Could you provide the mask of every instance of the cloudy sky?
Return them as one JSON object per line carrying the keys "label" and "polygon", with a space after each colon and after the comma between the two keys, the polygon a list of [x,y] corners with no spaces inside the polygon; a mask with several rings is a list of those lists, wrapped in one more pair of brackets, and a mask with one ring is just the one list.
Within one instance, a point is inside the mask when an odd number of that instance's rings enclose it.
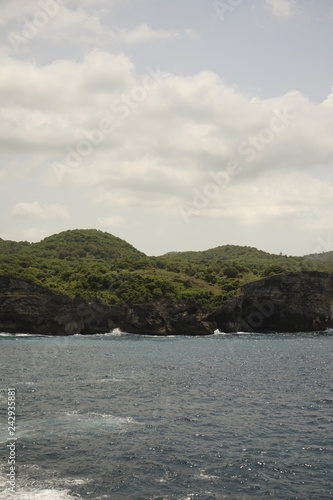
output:
{"label": "cloudy sky", "polygon": [[0,237],[4,239],[38,241],[51,234],[73,228],[98,228],[123,238],[150,256],[173,250],[205,249],[225,244],[249,245],[271,252],[298,255],[333,249],[332,213],[333,209],[333,2],[326,0],[0,0],[0,98],[0,176],[1,188]]}

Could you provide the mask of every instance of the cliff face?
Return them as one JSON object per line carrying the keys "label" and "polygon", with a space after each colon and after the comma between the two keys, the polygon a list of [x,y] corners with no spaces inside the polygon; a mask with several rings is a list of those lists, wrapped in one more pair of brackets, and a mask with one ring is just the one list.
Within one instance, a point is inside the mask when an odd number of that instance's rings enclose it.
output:
{"label": "cliff face", "polygon": [[213,333],[214,326],[202,320],[204,315],[195,307],[184,304],[172,305],[162,301],[149,304],[139,304],[122,308],[104,305],[92,302],[71,299],[65,296],[55,294],[43,288],[35,286],[23,281],[0,276],[0,331],[11,333],[27,333],[51,335],[63,335],[105,333],[117,327],[124,331],[133,333],[165,335],[172,334],[201,335]]}
{"label": "cliff face", "polygon": [[207,321],[213,322],[222,331],[228,332],[235,331],[260,332],[291,332],[323,330],[333,327],[333,275],[328,273],[307,272],[294,274],[290,273],[282,276],[273,276],[260,281],[251,283],[243,287],[243,292],[240,297],[224,304],[207,317]]}
{"label": "cliff face", "polygon": [[106,317],[105,308],[97,304],[90,304],[70,299],[64,296],[55,294],[43,288],[32,285],[26,282],[6,277],[0,277],[0,330],[11,333],[22,332],[41,334],[67,335],[84,332],[86,330],[91,333],[106,332],[110,330]]}
{"label": "cliff face", "polygon": [[226,303],[211,313],[204,315],[196,306],[183,303],[173,305],[163,300],[150,303],[133,305],[120,308],[79,300],[74,300],[28,283],[8,277],[0,277],[0,331],[12,333],[24,333],[60,335],[106,333],[117,327],[124,331],[141,334],[169,335],[173,334],[196,335],[210,335],[217,329],[227,332],[239,331],[258,332],[290,332],[323,330],[333,327],[333,275],[326,273],[300,273],[272,277],[244,286],[241,296]]}

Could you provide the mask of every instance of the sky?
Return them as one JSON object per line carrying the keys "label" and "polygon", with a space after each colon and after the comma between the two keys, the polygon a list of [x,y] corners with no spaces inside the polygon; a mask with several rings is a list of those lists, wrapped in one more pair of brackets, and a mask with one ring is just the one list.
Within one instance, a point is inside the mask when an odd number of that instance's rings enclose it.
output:
{"label": "sky", "polygon": [[273,253],[300,255],[333,250],[332,214],[333,210],[333,3],[328,0],[0,0],[0,238],[36,242],[52,234],[69,229],[97,228],[124,239],[148,255],[160,255],[170,251],[202,250],[228,244],[253,246]]}

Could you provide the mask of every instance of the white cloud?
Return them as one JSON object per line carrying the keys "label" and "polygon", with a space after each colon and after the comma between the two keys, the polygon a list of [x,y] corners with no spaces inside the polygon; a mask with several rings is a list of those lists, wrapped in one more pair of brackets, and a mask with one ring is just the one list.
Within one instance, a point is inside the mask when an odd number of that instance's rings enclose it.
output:
{"label": "white cloud", "polygon": [[195,31],[191,29],[155,29],[143,22],[133,29],[124,28],[116,26],[110,26],[105,20],[115,4],[120,4],[120,0],[112,2],[92,2],[88,0],[84,2],[56,0],[41,0],[31,3],[18,0],[11,2],[5,0],[0,7],[0,24],[6,26],[7,30],[3,30],[8,47],[14,55],[27,55],[39,45],[52,42],[56,47],[71,45],[76,45],[85,50],[97,47],[109,47],[111,42],[114,45],[131,45],[141,43],[153,42],[157,40],[178,40],[195,37]]}
{"label": "white cloud", "polygon": [[113,30],[111,37],[114,41],[118,43],[131,44],[135,44],[145,42],[149,42],[159,40],[173,40],[185,38],[189,37],[191,38],[195,36],[195,32],[191,29],[179,31],[181,30],[166,30],[160,29],[156,30],[151,28],[146,24],[142,24],[133,30],[127,30],[121,29]]}
{"label": "white cloud", "polygon": [[65,219],[70,218],[66,207],[63,205],[57,203],[53,204],[42,205],[38,202],[20,202],[13,207],[12,212],[13,216],[21,218],[36,218],[43,219],[56,218]]}
{"label": "white cloud", "polygon": [[23,19],[23,17],[32,15],[36,10],[39,10],[38,3],[37,5],[32,2],[28,2],[25,0],[16,0],[13,2],[10,0],[5,0],[1,2],[0,11],[0,25],[4,25],[10,22],[19,18]]}
{"label": "white cloud", "polygon": [[265,7],[274,15],[278,17],[285,18],[289,18],[293,16],[295,14],[296,10],[296,5],[294,0],[266,0],[265,3]]}
{"label": "white cloud", "polygon": [[[159,83],[149,76],[137,74],[129,57],[94,50],[88,54],[82,62],[59,61],[43,66],[4,58],[0,74],[0,96],[4,104],[1,110],[0,142],[8,151],[32,156],[32,160],[24,162],[19,171],[20,178],[24,178],[24,169],[35,174],[41,169],[40,178],[50,186],[67,185],[69,189],[89,188],[95,190],[92,199],[108,206],[140,208],[152,208],[171,213],[182,203],[192,203],[194,189],[198,189],[210,182],[209,173],[216,173],[226,169],[228,162],[235,159],[242,167],[242,172],[225,191],[232,194],[227,203],[229,208],[213,203],[200,216],[216,218],[232,214],[238,220],[259,223],[263,218],[273,220],[279,217],[307,218],[307,210],[286,200],[280,205],[280,198],[272,205],[271,191],[247,210],[235,207],[232,199],[247,199],[256,195],[247,185],[263,178],[268,183],[267,173],[281,176],[280,185],[287,172],[301,173],[318,165],[331,165],[333,161],[333,118],[330,95],[322,104],[315,105],[299,92],[294,92],[272,99],[251,99],[232,86],[227,85],[213,72],[203,72],[189,77],[159,77]],[[16,216],[35,216],[41,219],[53,217],[64,218],[68,216],[65,207],[35,203],[19,203],[12,212]],[[116,125],[112,133],[96,133],[102,120],[110,117]],[[59,179],[52,167],[53,159],[65,167],[65,174]],[[113,225],[121,219],[100,218],[100,224]],[[151,88],[147,90],[143,85],[144,77],[150,78]],[[289,186],[298,186],[294,177]],[[81,141],[85,141],[85,149],[80,149]],[[68,151],[73,153],[68,164]],[[43,149],[46,153],[38,157]]]}
{"label": "white cloud", "polygon": [[38,113],[47,110],[57,111],[60,105],[60,117],[63,112],[77,106],[85,108],[95,106],[99,104],[105,105],[105,95],[99,96],[98,91],[104,88],[110,99],[118,92],[127,90],[129,86],[135,83],[132,74],[134,67],[129,58],[122,54],[112,54],[97,50],[89,53],[82,62],[78,62],[67,60],[57,60],[44,66],[38,66],[35,62],[27,61],[21,61],[10,58],[4,58],[1,70],[0,92],[1,96],[6,98],[6,104],[2,109],[7,110],[8,117],[17,110],[23,111],[30,108]]}
{"label": "white cloud", "polygon": [[48,218],[51,217],[61,219],[69,219],[69,215],[67,207],[63,205],[58,203],[53,203],[55,204],[50,204],[45,206],[46,214]]}
{"label": "white cloud", "polygon": [[[333,206],[333,182],[315,179],[306,172],[282,172],[277,171],[264,173],[259,177],[240,184],[231,182],[225,189],[221,189],[218,197],[208,203],[206,208],[200,208],[191,216],[209,219],[218,219],[222,221],[232,221],[246,225],[256,225],[268,223],[275,224],[292,220],[303,228],[316,227],[328,228],[332,226],[330,216]],[[203,185],[199,190],[201,194],[195,200],[204,207],[204,196],[205,190]]]}
{"label": "white cloud", "polygon": [[[59,199],[58,190],[63,188],[66,205],[34,201],[17,203],[12,209],[12,214],[19,225],[18,218],[60,221],[68,220],[70,210],[85,192],[85,202],[94,212],[93,225],[97,220],[102,227],[127,227],[128,212],[163,215],[181,218],[179,210],[184,204],[193,205],[194,190],[202,190],[212,181],[210,175],[226,170],[228,163],[235,160],[241,167],[241,173],[233,178],[222,192],[190,220],[219,220],[250,227],[296,222],[300,228],[328,227],[333,206],[332,178],[318,179],[314,170],[320,165],[327,174],[333,166],[333,132],[332,93],[320,104],[314,104],[299,92],[291,92],[272,99],[252,99],[235,87],[227,84],[216,74],[206,71],[191,76],[157,75],[139,74],[128,56],[95,50],[86,54],[82,61],[59,60],[43,65],[4,56],[0,70],[0,143],[4,152],[15,158],[15,162],[2,161],[8,175],[0,179],[4,186],[12,174],[15,179],[27,181],[33,176],[36,187],[28,199],[39,200],[37,190],[46,188],[52,191],[51,199]],[[116,127],[109,133],[96,133],[105,119],[112,119]],[[60,179],[52,167],[54,160],[65,167],[65,173]],[[83,141],[90,141],[90,154],[81,154]],[[72,151],[72,163],[68,165],[68,152]]]}
{"label": "white cloud", "polygon": [[7,44],[11,49],[13,54],[18,55],[29,53],[38,42],[44,43],[51,41],[58,46],[66,44],[67,40],[72,40],[81,45],[87,40],[93,41],[107,33],[107,28],[103,26],[100,17],[99,12],[90,12],[81,6],[75,7],[71,1],[71,5],[64,5],[58,0],[41,0],[37,3],[33,3],[25,2],[21,4],[21,0],[17,0],[20,2],[20,6],[6,4],[0,7],[0,15],[2,12],[2,22],[7,28]]}
{"label": "white cloud", "polygon": [[[270,124],[277,110],[297,116],[283,131],[274,134],[271,141],[262,148],[250,169],[276,168],[285,163],[293,163],[293,168],[301,168],[316,161],[325,163],[332,158],[333,146],[331,139],[333,120],[331,105],[332,94],[320,105],[314,105],[300,93],[294,92],[269,100],[251,99],[235,88],[226,84],[214,73],[204,72],[188,77],[159,77],[159,84],[147,74],[137,74],[131,60],[123,55],[115,55],[100,51],[92,51],[80,62],[60,60],[45,66],[4,58],[0,73],[0,97],[3,104],[1,109],[0,142],[7,151],[37,155],[41,158],[33,168],[40,167],[52,153],[59,162],[65,161],[69,146],[75,150],[81,140],[93,140],[93,131],[100,127],[101,120],[110,119],[117,125],[113,133],[104,133],[100,145],[92,146],[92,154],[82,157],[78,171],[91,175],[89,182],[115,177],[120,181],[137,176],[149,180],[163,172],[164,180],[178,184],[191,182],[196,175],[201,175],[208,169],[216,170],[237,153],[237,146],[243,141],[255,137]],[[143,82],[146,77],[151,87],[144,88]],[[42,149],[48,153],[41,155]],[[118,175],[120,165],[122,174]]]}
{"label": "white cloud", "polygon": [[323,103],[323,106],[326,106],[330,108],[333,108],[333,88],[332,86],[332,91],[327,98]]}
{"label": "white cloud", "polygon": [[99,218],[98,221],[100,225],[106,227],[110,227],[120,225],[124,223],[124,217],[112,215],[105,218]]}
{"label": "white cloud", "polygon": [[47,232],[38,228],[29,228],[23,230],[23,234],[24,240],[26,240],[32,242],[38,242],[42,240],[43,238],[47,236]]}
{"label": "white cloud", "polygon": [[40,218],[42,219],[46,217],[45,212],[41,205],[37,202],[25,203],[27,202],[22,202],[17,204],[13,207],[12,214],[17,217],[35,217]]}

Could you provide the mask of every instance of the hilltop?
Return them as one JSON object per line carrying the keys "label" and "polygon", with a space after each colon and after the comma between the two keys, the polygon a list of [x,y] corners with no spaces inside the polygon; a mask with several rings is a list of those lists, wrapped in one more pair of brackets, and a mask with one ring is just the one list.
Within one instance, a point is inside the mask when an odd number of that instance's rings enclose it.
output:
{"label": "hilltop", "polygon": [[143,303],[165,299],[172,303],[182,301],[195,304],[203,310],[211,310],[227,300],[238,295],[243,285],[271,276],[280,275],[289,272],[320,271],[333,272],[333,252],[302,257],[291,257],[266,253],[253,247],[226,245],[204,251],[174,252],[158,257],[149,257],[125,241],[108,233],[92,229],[85,230],[69,230],[46,238],[39,243],[15,242],[0,240],[0,274],[24,280],[52,291],[74,298],[88,299],[111,305],[121,306],[126,304]]}

